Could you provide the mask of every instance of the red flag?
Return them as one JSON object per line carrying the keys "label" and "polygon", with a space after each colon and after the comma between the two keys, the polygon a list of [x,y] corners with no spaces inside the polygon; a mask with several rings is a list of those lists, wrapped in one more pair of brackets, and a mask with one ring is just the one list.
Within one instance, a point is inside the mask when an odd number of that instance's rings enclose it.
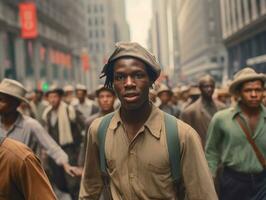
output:
{"label": "red flag", "polygon": [[86,71],[90,70],[89,69],[89,55],[87,53],[83,53],[81,57],[83,70]]}
{"label": "red flag", "polygon": [[36,38],[38,34],[37,25],[37,19],[36,8],[35,3],[28,2],[26,3],[21,3],[19,4],[19,8],[21,27],[21,37],[25,39],[32,39]]}

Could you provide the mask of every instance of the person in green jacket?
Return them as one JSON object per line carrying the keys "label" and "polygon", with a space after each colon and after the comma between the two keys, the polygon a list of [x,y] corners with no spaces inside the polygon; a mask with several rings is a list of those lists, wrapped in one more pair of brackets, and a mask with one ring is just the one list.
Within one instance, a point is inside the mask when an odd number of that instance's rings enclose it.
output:
{"label": "person in green jacket", "polygon": [[256,194],[260,192],[262,184],[266,184],[266,172],[261,161],[260,161],[251,144],[248,140],[244,130],[241,126],[242,125],[247,129],[265,161],[266,153],[266,126],[265,122],[266,118],[266,109],[262,104],[264,85],[266,79],[265,75],[257,73],[251,68],[245,68],[234,75],[234,79],[231,84],[229,90],[231,94],[238,96],[238,102],[235,106],[219,112],[215,114],[209,126],[207,136],[207,141],[205,149],[208,164],[214,178],[216,177],[217,169],[221,163],[223,166],[223,172],[219,180],[220,190],[220,200],[234,200],[238,199],[245,200],[252,200]]}

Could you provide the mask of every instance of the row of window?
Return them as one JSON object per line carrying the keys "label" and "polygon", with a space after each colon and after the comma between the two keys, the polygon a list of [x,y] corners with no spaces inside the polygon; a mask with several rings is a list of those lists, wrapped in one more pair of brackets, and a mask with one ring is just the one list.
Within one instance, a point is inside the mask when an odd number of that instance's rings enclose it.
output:
{"label": "row of window", "polygon": [[90,31],[89,32],[89,36],[90,40],[92,38],[104,38],[105,36],[105,31],[103,30],[93,30],[95,31],[92,30]]}
{"label": "row of window", "polygon": [[89,46],[89,50],[90,52],[103,53],[105,52],[105,49],[106,47],[104,43],[90,43]]}
{"label": "row of window", "polygon": [[88,13],[95,13],[102,12],[100,13],[104,12],[104,5],[100,4],[99,5],[97,4],[93,5],[88,5]]}
{"label": "row of window", "polygon": [[90,26],[95,25],[96,26],[100,25],[104,25],[105,22],[103,17],[99,18],[94,18],[96,19],[90,18],[88,20],[88,25]]}

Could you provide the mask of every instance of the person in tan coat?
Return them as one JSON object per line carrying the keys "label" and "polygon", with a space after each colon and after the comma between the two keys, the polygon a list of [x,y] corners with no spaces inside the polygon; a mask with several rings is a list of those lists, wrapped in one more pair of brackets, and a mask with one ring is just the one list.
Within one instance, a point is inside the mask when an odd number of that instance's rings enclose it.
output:
{"label": "person in tan coat", "polygon": [[187,123],[193,128],[196,130],[199,135],[200,135],[203,147],[205,146],[206,140],[206,136],[208,128],[208,126],[213,116],[217,111],[225,108],[224,104],[212,98],[214,92],[215,86],[215,82],[213,78],[209,75],[207,75],[200,78],[199,83],[199,87],[201,94],[200,98],[197,100],[192,104],[186,108],[185,109],[181,114],[181,120],[182,120]]}
{"label": "person in tan coat", "polygon": [[180,147],[180,158],[179,162],[181,179],[175,184],[171,171],[170,163],[166,140],[166,134],[164,117],[165,113],[154,105],[149,100],[149,89],[160,74],[160,67],[153,55],[137,43],[127,42],[121,42],[116,45],[116,49],[109,59],[103,70],[103,76],[106,76],[105,86],[111,88],[113,87],[121,103],[121,107],[115,111],[107,130],[104,146],[105,146],[106,167],[107,173],[103,180],[101,171],[99,158],[99,141],[97,131],[100,123],[103,118],[96,119],[91,125],[88,134],[88,142],[79,198],[81,200],[98,200],[104,188],[109,192],[109,199],[138,200],[163,199],[175,200],[179,198],[181,189],[185,187],[185,195],[187,200],[217,200],[212,178],[210,173],[198,135],[190,126],[175,118],[171,117],[177,128]]}

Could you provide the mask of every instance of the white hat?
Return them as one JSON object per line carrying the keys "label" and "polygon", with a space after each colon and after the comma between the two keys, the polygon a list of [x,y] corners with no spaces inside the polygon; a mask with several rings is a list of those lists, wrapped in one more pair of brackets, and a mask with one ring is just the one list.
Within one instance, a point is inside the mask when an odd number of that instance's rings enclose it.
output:
{"label": "white hat", "polygon": [[5,80],[4,78],[0,84],[0,93],[6,94],[10,96],[14,97],[21,101],[23,101],[27,103],[29,103],[25,96],[27,92],[27,91],[23,85],[19,82],[14,80],[5,78]]}

